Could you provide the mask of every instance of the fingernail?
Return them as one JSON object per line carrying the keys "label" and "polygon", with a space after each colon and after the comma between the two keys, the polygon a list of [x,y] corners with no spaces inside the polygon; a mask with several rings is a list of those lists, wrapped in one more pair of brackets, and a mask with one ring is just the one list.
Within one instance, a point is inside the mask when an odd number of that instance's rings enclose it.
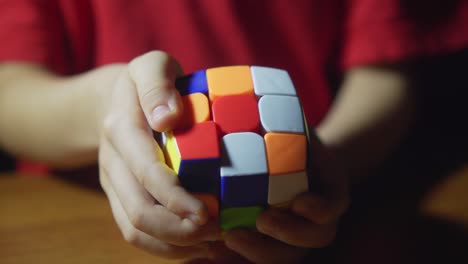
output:
{"label": "fingernail", "polygon": [[170,111],[169,107],[165,105],[160,105],[155,108],[152,113],[152,120],[153,122],[157,122],[165,117]]}

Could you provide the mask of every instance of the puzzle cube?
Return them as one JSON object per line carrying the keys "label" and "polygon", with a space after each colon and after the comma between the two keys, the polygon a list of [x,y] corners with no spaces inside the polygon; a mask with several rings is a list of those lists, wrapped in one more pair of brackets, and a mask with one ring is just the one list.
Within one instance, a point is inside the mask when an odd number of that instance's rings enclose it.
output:
{"label": "puzzle cube", "polygon": [[210,215],[219,221],[222,229],[227,230],[239,227],[255,227],[256,219],[265,206],[285,206],[298,194],[308,190],[307,161],[308,132],[300,102],[288,73],[284,70],[257,66],[229,66],[198,71],[190,75],[177,79],[176,86],[181,95],[184,106],[184,116],[176,129],[163,135],[164,140],[163,147],[168,165],[176,172],[182,185],[207,205]]}

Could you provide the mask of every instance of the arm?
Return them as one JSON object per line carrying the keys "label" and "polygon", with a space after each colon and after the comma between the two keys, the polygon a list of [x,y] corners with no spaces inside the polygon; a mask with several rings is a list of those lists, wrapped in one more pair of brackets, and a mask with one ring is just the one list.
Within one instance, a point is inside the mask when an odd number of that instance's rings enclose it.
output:
{"label": "arm", "polygon": [[5,149],[16,156],[25,157],[29,159],[45,162],[54,167],[75,167],[96,162],[99,139],[98,134],[98,116],[99,96],[105,94],[123,67],[118,65],[99,69],[73,77],[59,77],[39,66],[24,64],[2,64],[0,68],[0,148]]}
{"label": "arm", "polygon": [[341,89],[331,110],[324,120],[317,128],[317,133],[327,147],[333,151],[351,178],[362,177],[378,167],[385,159],[399,144],[410,128],[415,116],[415,100],[410,81],[411,76],[403,71],[392,68],[373,67],[369,66],[354,69],[348,72]]}
{"label": "arm", "polygon": [[152,253],[172,258],[197,257],[209,255],[207,241],[216,239],[219,235],[218,225],[209,220],[207,209],[204,204],[180,186],[174,172],[166,166],[162,153],[153,137],[153,130],[160,132],[173,126],[182,112],[181,99],[174,86],[176,76],[181,73],[177,62],[165,53],[155,51],[143,55],[124,65],[105,66],[80,75],[69,77],[59,77],[37,66],[30,65],[4,64],[0,70],[0,145],[15,154],[46,161],[53,166],[69,167],[99,161],[100,179],[103,188],[108,197],[116,222],[127,241]]}

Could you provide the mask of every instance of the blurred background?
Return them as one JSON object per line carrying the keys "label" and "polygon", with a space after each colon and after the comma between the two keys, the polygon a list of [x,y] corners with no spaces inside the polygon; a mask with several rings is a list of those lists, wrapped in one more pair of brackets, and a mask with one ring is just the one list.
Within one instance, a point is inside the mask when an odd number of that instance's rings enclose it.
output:
{"label": "blurred background", "polygon": [[[414,86],[419,95],[417,120],[410,134],[399,148],[376,174],[355,184],[353,188],[351,208],[342,221],[335,243],[328,248],[312,251],[308,262],[318,263],[468,263],[468,80],[468,48],[439,56],[431,56],[421,57],[409,62],[416,76]],[[77,191],[78,198],[84,196],[98,196],[102,204],[104,221],[113,232],[110,238],[119,239],[118,231],[113,222],[103,194],[99,186],[96,166],[73,171],[50,171],[42,165],[27,164],[27,166],[0,151],[0,180],[22,177],[34,181],[38,179],[52,179],[87,191]],[[408,12],[426,24],[424,28],[431,30],[431,24],[435,24],[451,16],[459,1],[447,1],[446,5],[438,1],[400,0],[402,4]],[[17,245],[32,246],[38,240],[14,240],[15,234],[8,227],[7,221],[14,221],[11,215],[19,212],[15,208],[15,197],[7,196],[5,191],[3,196],[0,192],[0,263],[3,249]],[[330,84],[337,90],[341,82],[340,76],[330,74]],[[57,208],[56,214],[70,209],[63,205]],[[145,255],[139,263],[150,262],[151,258]],[[29,191],[25,185],[22,196],[29,196]],[[425,4],[437,6],[425,9]],[[115,247],[105,253],[111,254]],[[11,261],[7,263],[27,263]],[[139,254],[131,251],[130,255]],[[27,214],[20,217],[28,218]],[[140,257],[130,258],[134,260]]]}

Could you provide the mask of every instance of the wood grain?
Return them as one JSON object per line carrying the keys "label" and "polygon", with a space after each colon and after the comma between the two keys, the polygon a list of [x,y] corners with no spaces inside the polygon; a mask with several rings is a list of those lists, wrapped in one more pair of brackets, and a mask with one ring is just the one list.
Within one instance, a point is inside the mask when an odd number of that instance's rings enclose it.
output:
{"label": "wood grain", "polygon": [[[0,263],[5,264],[46,263],[136,263],[140,264],[151,263],[172,264],[184,262],[162,259],[130,245],[124,241],[113,219],[107,199],[103,193],[53,177],[37,178],[22,177],[14,174],[0,174]],[[463,231],[468,227],[468,165],[464,167],[433,186],[432,190],[419,198],[419,208],[409,209],[403,205],[410,202],[394,196],[385,207],[354,208],[343,223],[334,246],[323,252],[314,252],[304,263],[361,263],[429,263],[436,258],[444,260],[437,263],[454,263],[449,259],[468,259],[466,251],[467,233]],[[432,221],[433,217],[444,221]],[[193,263],[201,264],[202,260]]]}
{"label": "wood grain", "polygon": [[169,264],[180,263],[180,261],[167,260],[159,258],[134,247],[124,241],[114,221],[106,198],[104,194],[67,183],[55,178],[43,178],[39,179],[16,177],[12,175],[0,175],[0,262],[4,264],[23,263],[156,263]]}

